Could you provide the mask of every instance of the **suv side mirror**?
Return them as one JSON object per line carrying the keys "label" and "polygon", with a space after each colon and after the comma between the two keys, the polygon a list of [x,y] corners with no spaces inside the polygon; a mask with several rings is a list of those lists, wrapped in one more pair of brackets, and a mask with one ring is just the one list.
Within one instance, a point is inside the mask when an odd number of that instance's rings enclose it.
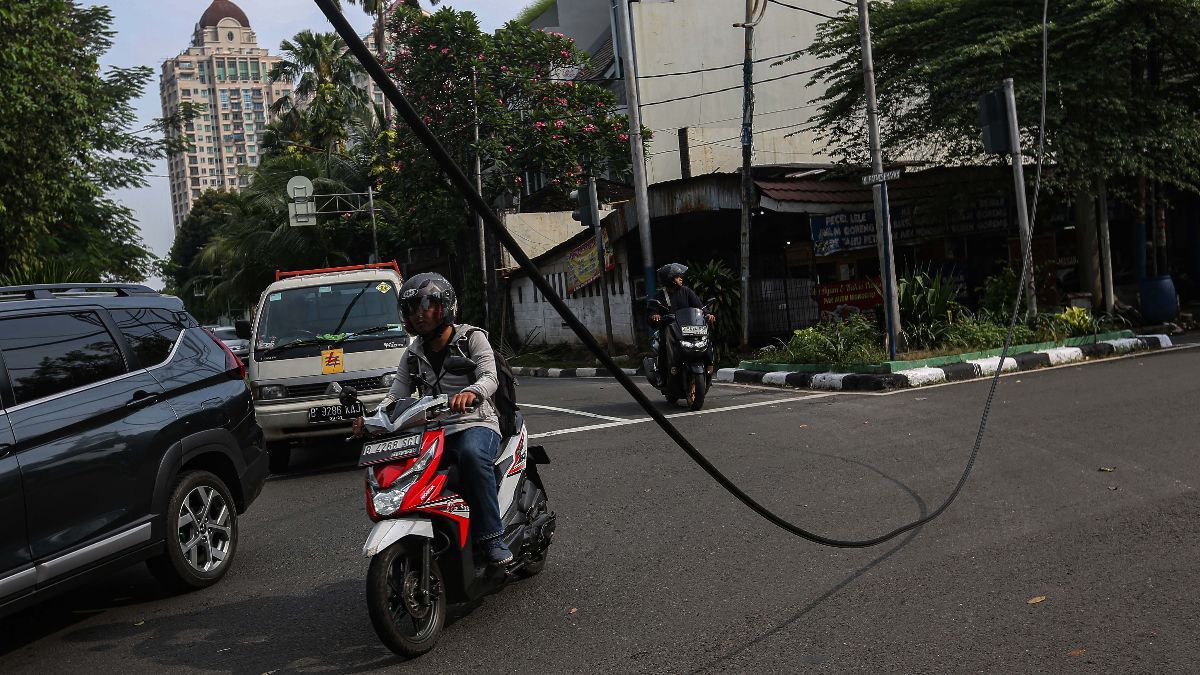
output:
{"label": "suv side mirror", "polygon": [[236,335],[239,339],[250,340],[252,332],[250,322],[243,320],[235,321],[235,331]]}
{"label": "suv side mirror", "polygon": [[446,372],[456,376],[462,376],[471,375],[477,369],[477,365],[472,359],[461,356],[448,356],[445,361],[443,366]]}

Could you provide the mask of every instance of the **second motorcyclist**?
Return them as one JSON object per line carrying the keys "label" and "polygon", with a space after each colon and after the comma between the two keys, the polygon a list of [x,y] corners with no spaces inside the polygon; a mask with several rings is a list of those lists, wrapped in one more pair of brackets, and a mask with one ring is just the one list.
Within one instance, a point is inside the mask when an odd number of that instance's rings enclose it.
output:
{"label": "second motorcyclist", "polygon": [[[658,268],[657,273],[660,288],[656,298],[666,306],[668,311],[672,312],[686,308],[704,309],[704,304],[696,293],[690,288],[684,285],[683,278],[688,269],[684,264],[670,263]],[[656,355],[656,364],[655,380],[661,378],[661,373],[667,372],[669,365],[669,347],[661,332],[662,320],[661,309],[651,305],[648,309],[648,320],[656,332],[651,346]],[[712,313],[707,313],[706,318],[709,323],[715,322],[716,318]],[[657,387],[657,382],[651,381]]]}

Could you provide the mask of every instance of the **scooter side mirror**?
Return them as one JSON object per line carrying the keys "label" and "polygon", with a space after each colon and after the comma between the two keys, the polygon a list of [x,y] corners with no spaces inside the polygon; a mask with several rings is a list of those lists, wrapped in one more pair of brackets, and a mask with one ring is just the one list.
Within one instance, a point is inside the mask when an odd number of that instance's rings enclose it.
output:
{"label": "scooter side mirror", "polygon": [[339,400],[342,405],[347,407],[357,402],[357,392],[355,387],[351,386],[340,387]]}
{"label": "scooter side mirror", "polygon": [[710,298],[705,301],[705,307],[708,308],[715,304],[717,301],[717,297],[712,297],[714,298]]}
{"label": "scooter side mirror", "polygon": [[452,375],[459,376],[464,376],[473,374],[477,368],[476,362],[469,358],[461,356],[448,356],[445,361],[443,366],[446,371]]}

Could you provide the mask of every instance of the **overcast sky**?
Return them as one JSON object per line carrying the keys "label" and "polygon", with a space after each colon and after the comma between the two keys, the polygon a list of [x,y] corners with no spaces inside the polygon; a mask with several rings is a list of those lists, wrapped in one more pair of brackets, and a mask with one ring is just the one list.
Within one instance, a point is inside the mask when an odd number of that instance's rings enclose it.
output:
{"label": "overcast sky", "polygon": [[[177,55],[188,46],[196,23],[212,0],[83,0],[84,5],[108,5],[114,16],[113,29],[116,33],[113,49],[103,58],[104,65],[122,66],[149,65],[155,70],[155,77],[135,104],[138,115],[137,128],[147,125],[162,113],[158,92],[158,73],[161,62]],[[332,31],[328,21],[311,0],[233,0],[246,14],[256,32],[260,47],[269,49],[271,54],[277,54],[280,42],[302,30]],[[166,256],[174,239],[166,162],[161,160],[152,168],[148,188],[118,191],[115,196],[135,211],[144,242],[156,255]],[[476,13],[483,30],[490,32],[516,16],[531,0],[445,0],[438,5]],[[343,3],[348,19],[364,34],[370,30],[371,18],[358,7]],[[148,280],[155,289],[161,285],[161,280],[155,278]]]}

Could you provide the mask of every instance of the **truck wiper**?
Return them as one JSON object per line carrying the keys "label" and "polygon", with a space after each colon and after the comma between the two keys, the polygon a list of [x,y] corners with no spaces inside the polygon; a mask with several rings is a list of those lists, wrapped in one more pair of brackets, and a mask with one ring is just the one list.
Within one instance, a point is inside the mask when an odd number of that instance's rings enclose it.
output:
{"label": "truck wiper", "polygon": [[314,338],[300,338],[283,344],[272,347],[263,351],[259,358],[266,357],[294,347],[318,345],[326,344],[331,341],[326,339]]}

